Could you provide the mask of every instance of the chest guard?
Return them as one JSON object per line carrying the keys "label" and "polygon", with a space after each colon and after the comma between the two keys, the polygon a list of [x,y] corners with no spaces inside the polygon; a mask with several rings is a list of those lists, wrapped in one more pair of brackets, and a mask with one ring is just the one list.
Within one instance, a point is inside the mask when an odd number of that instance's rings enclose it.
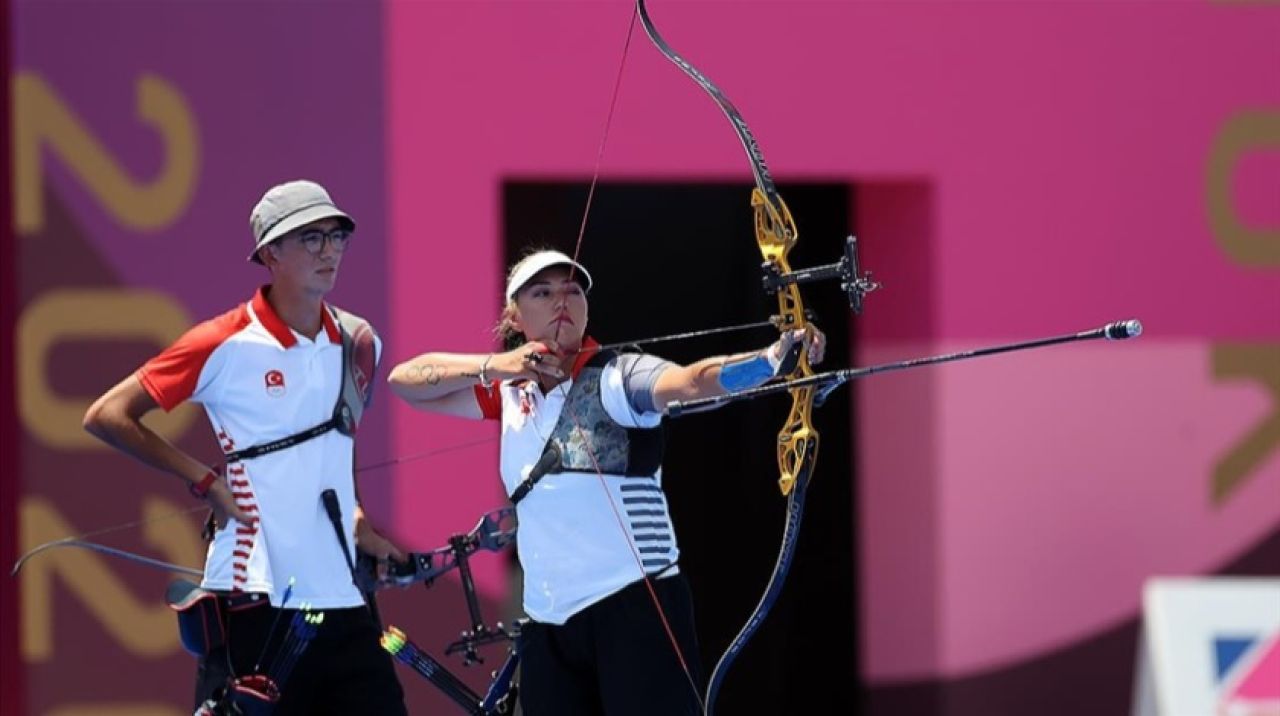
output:
{"label": "chest guard", "polygon": [[655,428],[627,428],[610,418],[600,394],[600,381],[606,365],[617,356],[617,351],[602,351],[591,359],[577,375],[564,400],[564,407],[547,443],[555,443],[561,457],[550,473],[594,473],[596,466],[606,475],[648,476],[661,469],[664,443],[662,424]]}
{"label": "chest guard", "polygon": [[653,428],[629,428],[618,424],[609,416],[602,402],[600,383],[605,365],[617,356],[615,351],[600,352],[584,366],[571,387],[557,423],[548,441],[555,444],[561,459],[549,472],[573,471],[594,473],[598,470],[605,474],[632,476],[651,476],[661,467],[664,448],[664,432],[661,426]]}
{"label": "chest guard", "polygon": [[329,307],[340,330],[343,354],[342,367],[342,384],[333,419],[341,421],[334,428],[347,435],[354,435],[362,418],[363,411],[370,405],[372,398],[373,379],[377,364],[376,335],[371,325],[361,317],[334,307]]}
{"label": "chest guard", "polygon": [[225,454],[228,463],[254,458],[294,446],[334,430],[348,436],[355,436],[364,411],[371,404],[374,372],[377,364],[376,335],[371,325],[361,317],[334,307],[328,306],[341,335],[342,358],[339,395],[330,418],[324,422],[289,436]]}
{"label": "chest guard", "polygon": [[596,468],[608,475],[646,476],[656,473],[662,464],[663,428],[626,428],[613,422],[600,399],[600,378],[604,372],[604,365],[615,356],[601,353],[582,368],[564,400],[564,408],[547,442],[556,443],[561,459],[551,473],[595,473]]}
{"label": "chest guard", "polygon": [[629,428],[618,424],[609,416],[602,402],[600,382],[604,367],[618,354],[607,350],[592,358],[579,373],[569,391],[560,415],[538,462],[524,481],[509,496],[513,504],[518,504],[545,475],[569,471],[595,473],[598,467],[600,473],[633,477],[651,476],[661,467],[664,448],[664,431],[662,425],[652,428]]}

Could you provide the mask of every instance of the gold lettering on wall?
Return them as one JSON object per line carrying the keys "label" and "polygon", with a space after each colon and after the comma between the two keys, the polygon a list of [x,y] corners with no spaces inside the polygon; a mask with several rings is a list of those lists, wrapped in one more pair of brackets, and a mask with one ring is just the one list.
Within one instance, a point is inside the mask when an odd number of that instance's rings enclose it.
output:
{"label": "gold lettering on wall", "polygon": [[1212,495],[1215,504],[1222,504],[1280,445],[1280,345],[1250,344],[1219,344],[1212,347],[1213,377],[1219,381],[1250,379],[1268,388],[1273,398],[1272,412],[1219,460],[1215,465],[1212,480]]}
{"label": "gold lettering on wall", "polygon": [[1225,252],[1239,263],[1250,266],[1280,266],[1280,227],[1256,229],[1245,226],[1236,213],[1232,198],[1232,172],[1242,155],[1249,151],[1267,150],[1280,152],[1280,111],[1252,111],[1239,114],[1229,119],[1215,138],[1211,147],[1207,166],[1206,191],[1208,217],[1212,234]]}
{"label": "gold lettering on wall", "polygon": [[[54,658],[55,645],[60,638],[66,643],[75,643],[74,635],[58,634],[56,629],[53,594],[55,580],[68,587],[85,611],[96,617],[107,633],[129,653],[146,658],[164,658],[179,649],[176,618],[163,599],[163,593],[136,596],[112,568],[113,563],[124,564],[115,558],[76,548],[68,547],[51,549],[38,555],[25,564],[20,575],[21,647],[24,660],[29,663],[46,662]],[[163,555],[161,559],[182,565],[201,565],[205,546],[197,529],[188,519],[157,519],[182,511],[182,505],[155,497],[146,497],[142,503],[142,520],[157,520],[141,526],[145,542]],[[76,533],[75,527],[66,521],[51,501],[38,497],[26,497],[21,502],[20,521],[21,548],[24,552],[44,543]]]}
{"label": "gold lettering on wall", "polygon": [[198,173],[199,149],[195,117],[179,91],[167,81],[150,73],[139,76],[136,86],[138,119],[158,133],[163,145],[161,169],[152,180],[141,182],[130,176],[45,80],[30,72],[18,72],[13,78],[13,197],[17,232],[30,233],[43,229],[45,184],[42,156],[45,150],[57,156],[84,184],[120,224],[131,229],[156,231],[170,225],[190,203]]}
{"label": "gold lettering on wall", "polygon": [[[19,411],[24,427],[41,442],[54,449],[107,450],[107,445],[91,436],[81,428],[82,419],[92,400],[89,396],[65,397],[53,392],[48,373],[48,356],[58,342],[69,340],[146,340],[164,348],[181,335],[192,322],[183,307],[166,294],[133,289],[109,288],[105,289],[55,289],[41,294],[25,307],[18,320],[18,395]],[[193,406],[183,405],[169,413],[153,412],[147,424],[169,440],[175,440],[189,427],[198,412]]]}

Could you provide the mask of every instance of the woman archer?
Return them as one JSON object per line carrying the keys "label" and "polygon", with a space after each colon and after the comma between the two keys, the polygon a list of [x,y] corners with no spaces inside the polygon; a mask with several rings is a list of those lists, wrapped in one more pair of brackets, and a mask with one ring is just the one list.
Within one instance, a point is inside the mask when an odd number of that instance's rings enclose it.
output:
{"label": "woman archer", "polygon": [[527,716],[701,714],[699,670],[690,591],[677,566],[679,552],[661,482],[662,440],[660,426],[667,405],[755,387],[780,375],[788,357],[807,349],[810,364],[822,361],[826,337],[816,329],[788,331],[770,346],[752,353],[710,357],[683,367],[648,354],[607,351],[586,334],[591,276],[581,264],[557,251],[538,251],[517,262],[509,271],[499,332],[511,350],[495,354],[424,353],[395,367],[388,380],[393,391],[417,409],[465,418],[501,420],[500,470],[506,493],[517,506],[519,524],[518,555],[524,574],[523,607],[530,620],[522,633],[521,707]]}

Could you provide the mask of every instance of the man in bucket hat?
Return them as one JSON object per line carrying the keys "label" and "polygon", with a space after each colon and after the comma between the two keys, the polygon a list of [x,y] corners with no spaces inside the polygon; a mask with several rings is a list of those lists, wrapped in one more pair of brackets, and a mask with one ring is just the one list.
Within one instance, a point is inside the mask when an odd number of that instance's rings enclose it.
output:
{"label": "man in bucket hat", "polygon": [[[209,502],[216,523],[200,587],[217,596],[200,660],[195,696],[197,708],[213,709],[231,700],[244,711],[274,707],[273,714],[406,714],[402,691],[389,656],[379,647],[380,629],[372,606],[353,583],[354,548],[382,559],[404,559],[399,550],[370,526],[357,501],[353,470],[354,438],[381,351],[381,344],[368,322],[325,303],[356,226],[318,183],[294,180],[268,189],[252,211],[250,221],[254,245],[248,260],[266,266],[272,279],[247,302],[194,328],[98,399],[85,414],[84,428],[118,449],[182,480],[195,498]],[[203,405],[224,454],[225,465],[211,468],[165,440],[140,420],[155,407],[168,411],[189,400]],[[304,623],[318,626],[310,643],[300,645],[298,636],[310,630],[293,628]],[[287,653],[302,650],[292,670]]]}

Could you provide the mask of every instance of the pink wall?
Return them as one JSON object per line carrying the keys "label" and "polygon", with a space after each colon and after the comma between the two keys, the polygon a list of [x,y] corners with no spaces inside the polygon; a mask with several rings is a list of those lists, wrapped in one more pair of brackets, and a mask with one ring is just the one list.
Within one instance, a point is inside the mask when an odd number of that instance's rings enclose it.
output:
{"label": "pink wall", "polygon": [[[1280,399],[1262,383],[1280,375],[1280,6],[1246,2],[737,2],[652,0],[651,13],[668,40],[723,88],[750,121],[781,187],[810,180],[849,182],[865,262],[885,284],[858,323],[860,364],[1085,329],[1122,317],[1142,317],[1149,333],[1134,343],[1080,345],[870,379],[858,387],[859,511],[862,666],[871,683],[970,675],[1034,657],[1134,616],[1145,577],[1211,571],[1280,527],[1280,438],[1266,425]],[[367,248],[348,262],[338,301],[378,319],[393,363],[425,349],[486,350],[499,306],[501,183],[511,177],[590,179],[631,13],[631,2],[330,2],[300,21],[293,3],[219,4],[52,3],[14,3],[14,70],[43,80],[135,182],[149,181],[165,159],[154,128],[137,115],[136,81],[153,73],[179,90],[195,119],[196,177],[186,208],[160,228],[132,229],[108,211],[68,160],[45,147],[39,159],[49,227],[17,232],[23,302],[51,288],[95,286],[156,289],[199,318],[244,298],[259,276],[226,248],[247,242],[243,216],[266,183],[302,174],[319,177],[359,216]],[[418,415],[381,393],[360,461],[407,460],[370,478],[366,493],[408,549],[430,548],[500,502],[493,427]],[[652,48],[636,28],[602,167],[604,180],[749,180],[741,147],[709,98]],[[133,515],[144,497],[172,489],[122,458],[44,447],[25,431],[22,498],[52,496],[83,530]],[[121,669],[187,675],[190,663],[174,649],[146,661],[111,642],[107,669],[59,659],[25,667],[33,709],[135,697]],[[61,390],[94,395],[133,364],[102,354],[90,365],[60,363]],[[109,643],[102,628],[63,589],[50,607],[59,629]],[[1263,445],[1233,488],[1215,500],[1212,477],[1255,432]],[[345,53],[279,55],[273,37],[330,37],[341,26]],[[117,566],[110,572],[146,607],[162,578]],[[497,558],[475,564],[488,604],[507,598]],[[166,680],[156,698],[183,703],[189,690],[184,676]],[[388,613],[425,614],[413,593]],[[86,494],[81,469],[112,472]],[[151,548],[137,533],[112,536],[114,545]],[[175,267],[194,264],[220,281],[200,282]],[[1249,354],[1242,377],[1227,365],[1232,350]],[[486,444],[419,459],[420,454],[479,440]],[[1237,154],[1221,152],[1253,126],[1253,136]],[[618,245],[612,249],[643,257],[644,247]]]}
{"label": "pink wall", "polygon": [[[1208,499],[1212,465],[1275,407],[1256,383],[1215,381],[1208,361],[1212,344],[1225,341],[1275,343],[1280,334],[1280,271],[1275,262],[1241,266],[1213,235],[1206,200],[1210,149],[1225,126],[1244,111],[1280,113],[1280,9],[1262,4],[1193,2],[1139,3],[682,3],[653,1],[650,13],[669,41],[726,90],[752,126],[781,185],[813,178],[922,186],[930,216],[916,233],[871,191],[858,206],[864,248],[898,273],[876,273],[889,287],[869,303],[861,362],[1080,330],[1122,317],[1141,316],[1149,331],[1138,343],[1073,347],[867,382],[859,401],[862,513],[855,521],[864,550],[864,669],[873,681],[970,673],[1032,655],[1134,614],[1145,575],[1209,570],[1280,524],[1280,465],[1274,451],[1222,505]],[[431,346],[483,351],[499,305],[499,182],[510,176],[590,177],[631,9],[629,3],[392,3],[388,13],[392,315],[399,359]],[[637,35],[633,41],[602,170],[605,178],[747,179],[742,149],[709,99]],[[396,480],[402,520],[436,522],[498,501],[492,449],[480,448],[401,469]],[[1244,225],[1275,241],[1278,159],[1272,148],[1246,152],[1228,179]],[[432,419],[396,407],[393,455],[493,434],[489,428]],[[919,255],[931,281],[913,275],[907,255]],[[929,319],[903,325],[893,318],[922,312]]]}

